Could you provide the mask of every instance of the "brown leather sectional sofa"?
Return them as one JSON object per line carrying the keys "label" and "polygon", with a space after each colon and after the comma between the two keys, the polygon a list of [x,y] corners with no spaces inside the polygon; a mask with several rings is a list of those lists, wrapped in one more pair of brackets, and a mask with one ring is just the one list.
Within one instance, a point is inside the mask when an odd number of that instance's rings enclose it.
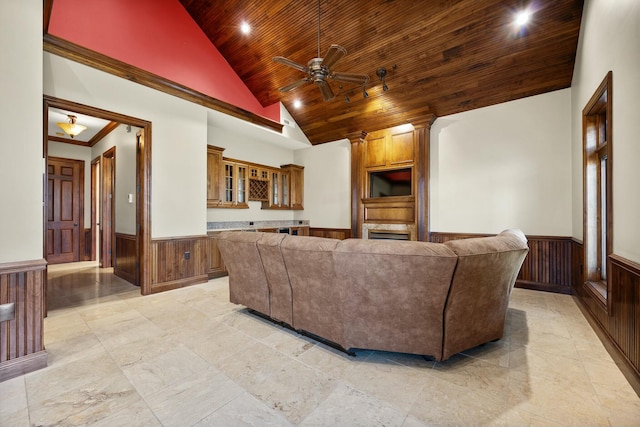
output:
{"label": "brown leather sectional sofa", "polygon": [[526,237],[520,230],[507,230],[496,236],[458,240],[442,243],[403,241],[349,239],[345,240],[255,232],[230,231],[219,234],[218,245],[229,273],[230,300],[299,330],[323,338],[347,350],[357,348],[431,355],[437,360],[445,360],[457,353],[490,341],[502,338],[510,292],[528,250]]}

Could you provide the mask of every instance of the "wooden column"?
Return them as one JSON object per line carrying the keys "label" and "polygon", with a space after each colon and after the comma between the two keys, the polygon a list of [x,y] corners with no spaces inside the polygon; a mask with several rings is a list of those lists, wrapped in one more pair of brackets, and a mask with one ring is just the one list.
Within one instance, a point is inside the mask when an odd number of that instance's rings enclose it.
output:
{"label": "wooden column", "polygon": [[361,210],[362,185],[362,181],[361,177],[362,173],[362,152],[362,145],[368,133],[364,131],[351,132],[346,136],[349,140],[351,144],[351,225],[351,234],[353,238],[361,237],[361,230],[363,218]]}
{"label": "wooden column", "polygon": [[417,233],[418,233],[417,240],[422,241],[429,241],[428,229],[429,225],[429,209],[428,205],[429,201],[428,193],[429,185],[429,156],[430,130],[431,126],[436,119],[436,115],[430,114],[410,121],[414,128],[414,138],[416,142],[417,151],[415,160],[417,184],[416,205]]}

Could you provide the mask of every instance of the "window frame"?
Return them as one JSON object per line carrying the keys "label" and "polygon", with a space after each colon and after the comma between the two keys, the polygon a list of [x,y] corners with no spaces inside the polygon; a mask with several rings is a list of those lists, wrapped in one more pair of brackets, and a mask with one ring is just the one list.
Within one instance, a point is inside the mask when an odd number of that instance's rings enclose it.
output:
{"label": "window frame", "polygon": [[[613,211],[612,194],[613,158],[612,73],[610,70],[583,110],[583,194],[584,254],[584,286],[610,315],[612,303],[609,257],[612,253],[613,241]],[[602,172],[604,159],[604,173]]]}

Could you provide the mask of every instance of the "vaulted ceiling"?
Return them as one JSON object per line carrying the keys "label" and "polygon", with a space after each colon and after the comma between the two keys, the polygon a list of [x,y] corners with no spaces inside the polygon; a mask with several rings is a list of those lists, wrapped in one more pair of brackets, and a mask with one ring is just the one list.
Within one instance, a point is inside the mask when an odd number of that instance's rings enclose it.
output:
{"label": "vaulted ceiling", "polygon": [[[333,67],[334,71],[369,74],[370,82],[366,87],[368,98],[364,99],[362,86],[329,80],[336,97],[325,103],[318,88],[311,82],[284,94],[277,89],[306,76],[303,72],[272,61],[274,56],[283,56],[304,65],[318,54],[318,2],[314,0],[179,0],[185,8],[261,103],[266,106],[281,100],[313,144],[341,139],[351,132],[371,131],[400,124],[429,113],[442,116],[569,87],[571,83],[583,5],[581,0],[548,0],[528,3],[532,14],[530,23],[522,30],[513,25],[514,15],[523,8],[524,2],[492,0],[429,1],[399,0],[320,0],[320,40],[322,57],[331,44],[340,44],[349,53]],[[380,67],[387,68],[387,92],[375,72]],[[239,29],[242,20],[251,25],[251,34],[245,35]],[[303,102],[299,108],[293,107],[294,99]]]}

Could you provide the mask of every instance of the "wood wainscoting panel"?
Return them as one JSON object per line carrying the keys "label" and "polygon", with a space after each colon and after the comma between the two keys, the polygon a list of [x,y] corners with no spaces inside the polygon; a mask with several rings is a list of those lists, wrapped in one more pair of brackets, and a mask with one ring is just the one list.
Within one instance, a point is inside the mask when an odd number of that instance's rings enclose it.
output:
{"label": "wood wainscoting panel", "polygon": [[203,236],[181,237],[162,239],[152,239],[150,251],[151,284],[150,282],[151,293],[155,293],[199,283],[204,283],[209,279],[207,274],[209,237],[203,234]]}
{"label": "wood wainscoting panel", "polygon": [[120,233],[115,232],[115,249],[114,270],[114,274],[135,285],[139,285],[137,282],[137,244],[135,235]]}
{"label": "wood wainscoting panel", "polygon": [[[640,396],[640,264],[635,263],[614,254],[609,257],[610,261],[609,278],[610,282],[611,314],[607,314],[606,307],[585,287],[584,280],[580,277],[574,278],[574,291],[586,317],[590,320],[596,331],[636,391]],[[576,242],[575,245],[579,245],[582,250],[582,245]]]}
{"label": "wood wainscoting panel", "polygon": [[333,228],[309,228],[309,236],[329,238],[344,240],[345,239],[351,238],[351,229]]}
{"label": "wood wainscoting panel", "polygon": [[83,231],[83,237],[82,239],[83,243],[82,250],[82,255],[81,257],[83,261],[89,261],[95,259],[93,258],[94,246],[94,242],[91,228],[85,228]]}
{"label": "wood wainscoting panel", "polygon": [[640,265],[615,255],[610,255],[611,265],[610,273],[613,315],[608,317],[608,331],[618,346],[640,375]]}
{"label": "wood wainscoting panel", "polygon": [[46,260],[29,261],[0,264],[0,304],[13,304],[14,310],[14,316],[10,319],[0,322],[0,382],[44,367],[47,367],[47,355],[44,347],[43,334],[45,299],[45,289]]}
{"label": "wood wainscoting panel", "polygon": [[572,239],[572,265],[571,269],[572,277],[571,285],[574,290],[580,286],[584,283],[584,271],[583,267],[584,261],[584,254],[583,243],[576,239]]}
{"label": "wood wainscoting panel", "polygon": [[[571,294],[572,266],[572,239],[568,237],[548,236],[527,236],[529,251],[524,261],[516,282],[516,287],[567,294]],[[450,233],[430,232],[429,241],[443,243],[450,240],[489,236],[493,234],[461,233]]]}
{"label": "wood wainscoting panel", "polygon": [[539,236],[527,236],[529,248],[529,252],[525,259],[517,280],[520,287],[525,287],[529,288],[567,294],[571,294],[572,240],[567,237]]}

